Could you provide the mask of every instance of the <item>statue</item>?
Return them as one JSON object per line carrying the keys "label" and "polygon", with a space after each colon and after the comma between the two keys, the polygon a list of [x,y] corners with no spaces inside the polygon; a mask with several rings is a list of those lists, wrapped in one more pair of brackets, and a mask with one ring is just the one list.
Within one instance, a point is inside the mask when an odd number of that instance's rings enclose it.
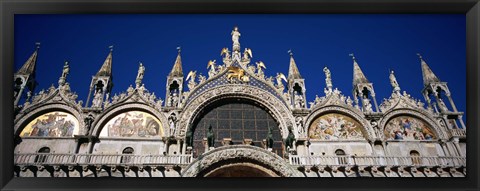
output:
{"label": "statue", "polygon": [[247,48],[245,48],[244,54],[244,58],[243,56],[244,60],[245,60],[249,59],[253,57],[252,54],[252,53],[251,49]]}
{"label": "statue", "polygon": [[303,121],[302,117],[298,116],[296,119],[296,123],[298,130],[298,134],[300,135],[304,133],[303,125]]}
{"label": "statue", "polygon": [[69,65],[67,61],[66,61],[63,68],[62,75],[63,78],[66,78],[69,73]]}
{"label": "statue", "polygon": [[94,119],[92,115],[87,116],[84,120],[86,133],[85,131],[85,134],[86,136],[90,135],[91,126],[94,120]]}
{"label": "statue", "polygon": [[200,74],[198,78],[199,78],[199,84],[201,84],[205,82],[206,81],[206,77],[201,74]]}
{"label": "statue", "polygon": [[266,68],[265,64],[261,61],[257,62],[256,61],[257,69],[257,75],[261,78],[265,77],[264,76],[264,73],[262,69],[262,68],[266,69]]}
{"label": "statue", "polygon": [[269,127],[268,126],[268,131],[267,135],[266,142],[267,149],[271,149],[273,146],[273,133],[271,128]]}
{"label": "statue", "polygon": [[168,119],[170,127],[170,135],[173,137],[175,134],[176,129],[175,126],[177,119],[176,115],[173,112],[169,117]]}
{"label": "statue", "polygon": [[285,145],[287,152],[289,149],[293,149],[293,142],[295,141],[295,137],[292,131],[291,126],[288,130],[289,132],[287,138],[285,140]]}
{"label": "statue", "polygon": [[298,108],[303,108],[305,106],[303,98],[300,93],[299,94],[296,90],[295,97],[295,107]]}
{"label": "statue", "polygon": [[394,72],[395,71],[391,70],[389,78],[390,78],[390,81],[392,88],[393,86],[394,92],[399,92],[400,90],[399,84],[398,83],[394,74]]}
{"label": "statue", "polygon": [[228,48],[224,47],[226,48],[222,48],[221,52],[221,56],[224,56],[224,58],[228,59],[230,56]]}
{"label": "statue", "polygon": [[187,147],[193,147],[193,133],[191,129],[190,128],[187,130],[185,143]]}
{"label": "statue", "polygon": [[171,106],[170,104],[171,107],[176,107],[178,103],[179,98],[176,91],[173,91],[173,92],[170,98],[171,99],[170,102]]}
{"label": "statue", "polygon": [[207,69],[210,68],[209,73],[208,71],[208,76],[209,78],[213,77],[216,73],[215,67],[216,63],[215,64],[216,60],[211,60],[208,62]]}
{"label": "statue", "polygon": [[369,112],[373,112],[372,106],[369,99],[368,98],[364,98],[366,99],[363,99],[365,109],[364,107],[364,110]]}
{"label": "statue", "polygon": [[96,91],[96,94],[95,92],[94,98],[92,102],[92,107],[101,107],[102,101],[102,95],[100,91]]}
{"label": "statue", "polygon": [[324,67],[323,71],[324,71],[326,78],[326,80],[325,78],[327,88],[330,92],[332,89],[333,84],[332,86],[331,75],[330,70],[326,67]]}
{"label": "statue", "polygon": [[231,32],[233,44],[233,51],[238,52],[240,51],[240,47],[239,38],[241,34],[240,33],[238,30],[238,27],[234,27],[234,30]]}
{"label": "statue", "polygon": [[145,68],[141,62],[140,61],[140,65],[139,67],[137,76],[136,80],[136,84],[137,88],[139,87],[143,79]]}
{"label": "statue", "polygon": [[287,80],[284,74],[282,73],[277,73],[276,80],[277,84],[277,88],[281,90],[282,92],[284,88],[284,86],[282,82],[283,79],[286,83],[287,81]]}
{"label": "statue", "polygon": [[215,139],[215,137],[211,124],[208,129],[207,136],[207,144],[209,148],[212,147],[214,147]]}
{"label": "statue", "polygon": [[232,82],[232,79],[236,78],[240,81],[244,81],[246,82],[248,80],[244,80],[247,78],[244,78],[245,74],[244,76],[245,70],[238,67],[233,66],[229,66],[228,68],[227,79],[230,82]]}
{"label": "statue", "polygon": [[187,76],[186,81],[188,81],[188,86],[189,90],[192,90],[195,86],[196,84],[195,79],[196,75],[196,71],[190,71],[188,75]]}

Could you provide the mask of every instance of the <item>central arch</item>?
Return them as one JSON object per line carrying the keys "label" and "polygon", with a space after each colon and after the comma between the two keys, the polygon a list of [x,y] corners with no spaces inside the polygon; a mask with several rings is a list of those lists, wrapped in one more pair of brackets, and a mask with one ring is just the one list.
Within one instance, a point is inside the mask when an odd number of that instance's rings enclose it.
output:
{"label": "central arch", "polygon": [[[288,164],[286,160],[271,152],[261,148],[245,145],[234,145],[230,146],[216,148],[200,156],[186,168],[182,173],[182,177],[302,177],[301,173]],[[237,172],[232,172],[233,169]]]}
{"label": "central arch", "polygon": [[195,97],[189,104],[185,106],[184,111],[180,119],[179,129],[177,132],[179,137],[185,137],[188,129],[192,126],[194,121],[205,108],[212,103],[222,99],[235,98],[250,100],[259,104],[267,109],[278,123],[282,137],[284,138],[288,135],[288,131],[287,127],[292,127],[296,138],[298,136],[295,124],[295,120],[292,114],[286,105],[276,97],[270,93],[262,89],[252,86],[240,84],[227,84],[229,85],[220,86],[210,89]]}

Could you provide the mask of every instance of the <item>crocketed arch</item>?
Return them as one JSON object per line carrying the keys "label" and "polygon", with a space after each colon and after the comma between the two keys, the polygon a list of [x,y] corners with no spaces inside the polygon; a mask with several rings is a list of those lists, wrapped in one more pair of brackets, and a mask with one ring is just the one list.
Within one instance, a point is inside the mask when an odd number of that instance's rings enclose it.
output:
{"label": "crocketed arch", "polygon": [[283,139],[288,135],[288,131],[287,127],[290,126],[294,129],[295,137],[298,137],[296,127],[292,124],[295,124],[295,120],[289,109],[287,107],[283,102],[265,90],[252,86],[240,84],[229,84],[227,85],[219,86],[208,90],[199,95],[186,106],[180,118],[180,128],[177,135],[182,138],[186,136],[187,129],[192,122],[197,118],[199,113],[207,106],[221,99],[230,98],[239,98],[249,100],[258,103],[269,110],[274,118],[279,122],[279,126]]}
{"label": "crocketed arch", "polygon": [[[421,122],[425,123],[426,127],[427,125],[428,130],[434,134],[432,139],[442,139],[446,137],[446,134],[440,129],[440,125],[431,117],[427,115],[422,112],[419,112],[415,110],[407,109],[395,109],[385,114],[383,118],[379,121],[379,126],[383,129],[385,134],[385,132],[386,128],[389,128],[387,126],[391,120],[400,119],[399,117],[408,117],[419,120]],[[388,139],[389,137],[386,133],[385,135],[385,139]]]}
{"label": "crocketed arch", "polygon": [[53,104],[50,104],[39,107],[30,111],[18,119],[15,123],[14,130],[15,128],[14,135],[19,136],[20,134],[26,126],[29,123],[36,118],[44,114],[57,111],[62,112],[64,112],[72,115],[78,120],[79,126],[79,133],[82,133],[82,128],[84,127],[84,123],[81,116],[83,116],[77,110],[77,109],[63,103],[57,103]]}
{"label": "crocketed arch", "polygon": [[92,125],[94,126],[93,135],[99,136],[102,130],[107,123],[112,119],[118,115],[126,112],[133,111],[139,111],[148,113],[157,118],[161,123],[161,125],[164,130],[164,135],[162,136],[168,136],[167,120],[165,116],[164,115],[153,108],[147,105],[136,103],[128,103],[112,108],[111,108],[102,115],[98,116],[94,123]]}
{"label": "crocketed arch", "polygon": [[338,114],[343,115],[352,119],[360,124],[361,132],[362,132],[364,137],[368,140],[372,140],[375,138],[375,134],[373,129],[369,123],[364,117],[363,115],[359,114],[358,113],[346,108],[340,106],[336,106],[330,105],[331,106],[327,106],[318,108],[307,116],[306,123],[305,122],[307,132],[310,132],[310,128],[315,121],[319,118],[324,115],[331,114]]}

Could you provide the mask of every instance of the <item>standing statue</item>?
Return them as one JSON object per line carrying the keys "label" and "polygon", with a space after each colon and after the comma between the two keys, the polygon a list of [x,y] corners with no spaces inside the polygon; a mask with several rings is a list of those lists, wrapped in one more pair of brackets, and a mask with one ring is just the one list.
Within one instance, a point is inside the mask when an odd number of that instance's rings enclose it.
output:
{"label": "standing statue", "polygon": [[207,144],[209,148],[212,147],[214,147],[215,139],[215,135],[211,125],[210,125],[208,129],[207,136]]}
{"label": "standing statue", "polygon": [[326,78],[326,80],[325,78],[327,88],[330,92],[332,89],[332,85],[333,87],[332,83],[330,70],[326,67],[324,67],[323,71],[324,71]]}
{"label": "standing statue", "polygon": [[298,130],[298,134],[301,135],[304,133],[303,122],[303,121],[302,117],[298,116],[296,119],[296,123]]}
{"label": "standing statue", "polygon": [[174,136],[176,131],[176,127],[174,126],[176,126],[177,118],[175,114],[173,112],[169,117],[168,119],[170,127],[170,136],[174,137],[172,136]]}
{"label": "standing statue", "polygon": [[85,132],[86,130],[85,134],[86,136],[90,135],[91,126],[94,120],[92,115],[87,116],[84,120],[85,126]]}
{"label": "standing statue", "polygon": [[187,148],[188,147],[193,147],[193,131],[189,128],[187,131],[186,136],[186,140],[185,140]]}
{"label": "standing statue", "polygon": [[178,104],[179,96],[178,96],[176,91],[174,91],[171,96],[170,99],[171,99],[170,102],[171,106],[170,104],[171,107],[176,107]]}
{"label": "standing statue", "polygon": [[94,98],[92,102],[92,107],[101,107],[102,99],[102,93],[100,91],[96,91],[96,94],[95,92]]}
{"label": "standing statue", "polygon": [[285,145],[287,152],[289,149],[293,149],[293,142],[295,141],[295,137],[292,131],[291,126],[288,130],[289,132],[287,137],[285,141]]}
{"label": "standing statue", "polygon": [[398,83],[394,74],[394,71],[392,70],[390,71],[390,75],[389,77],[391,85],[393,88],[394,92],[399,92],[400,90],[399,84]]}
{"label": "standing statue", "polygon": [[266,142],[267,149],[269,149],[273,148],[273,135],[272,128],[268,127],[268,131],[267,135]]}
{"label": "standing statue", "polygon": [[240,33],[238,30],[238,27],[234,27],[234,30],[231,32],[233,44],[233,51],[238,52],[240,51],[240,47],[239,38],[241,34]]}
{"label": "standing statue", "polygon": [[137,76],[136,80],[136,84],[137,88],[139,87],[143,79],[144,74],[145,70],[145,68],[141,62],[140,63]]}
{"label": "standing statue", "polygon": [[66,61],[63,68],[62,75],[63,78],[66,78],[69,73],[69,65],[67,61]]}
{"label": "standing statue", "polygon": [[366,98],[363,99],[364,107],[364,111],[373,112],[372,105],[370,101],[370,99]]}

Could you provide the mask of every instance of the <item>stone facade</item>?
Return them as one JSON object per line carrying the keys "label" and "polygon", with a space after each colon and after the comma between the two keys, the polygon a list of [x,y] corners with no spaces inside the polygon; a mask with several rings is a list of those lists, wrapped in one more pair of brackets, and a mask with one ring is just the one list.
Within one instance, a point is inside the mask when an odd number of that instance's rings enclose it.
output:
{"label": "stone facade", "polygon": [[[111,84],[112,51],[110,52],[100,70],[92,79],[89,96],[84,105],[70,89],[67,78],[69,67],[66,62],[58,85],[31,95],[34,87],[27,87],[27,83],[19,83],[15,90],[15,176],[24,177],[172,177],[227,176],[318,177],[466,177],[466,128],[462,120],[463,112],[457,111],[445,82],[439,81],[420,55],[425,86],[424,91],[426,103],[413,98],[406,92],[401,90],[392,70],[390,77],[393,93],[378,106],[375,96],[374,87],[366,78],[353,55],[354,73],[354,94],[353,99],[344,95],[332,85],[330,71],[325,67],[326,83],[325,94],[307,103],[305,95],[305,81],[301,76],[291,52],[289,75],[278,73],[276,77],[266,77],[263,71],[266,67],[263,62],[251,63],[252,50],[248,48],[241,52],[239,39],[240,31],[236,28],[232,31],[233,53],[226,48],[222,49],[222,65],[213,60],[208,63],[208,76],[196,75],[196,71],[191,71],[184,79],[180,51],[167,80],[167,94],[164,100],[148,90],[142,82],[145,67],[140,63],[135,86],[131,86],[124,92],[112,95]],[[224,100],[236,100],[238,104],[248,103],[264,110],[268,115],[265,120],[272,119],[277,123],[266,126],[255,126],[251,134],[235,135],[229,132],[232,137],[219,137],[220,133],[207,134],[203,137],[193,137],[197,123],[205,114]],[[14,78],[34,80],[34,71],[24,69],[36,65],[36,50],[17,74]],[[271,128],[278,128],[281,147],[272,146]],[[193,141],[202,141],[205,147],[203,151],[194,150]],[[18,103],[18,97],[24,94],[29,95],[23,104]],[[221,141],[222,145],[215,145],[215,140]]]}

